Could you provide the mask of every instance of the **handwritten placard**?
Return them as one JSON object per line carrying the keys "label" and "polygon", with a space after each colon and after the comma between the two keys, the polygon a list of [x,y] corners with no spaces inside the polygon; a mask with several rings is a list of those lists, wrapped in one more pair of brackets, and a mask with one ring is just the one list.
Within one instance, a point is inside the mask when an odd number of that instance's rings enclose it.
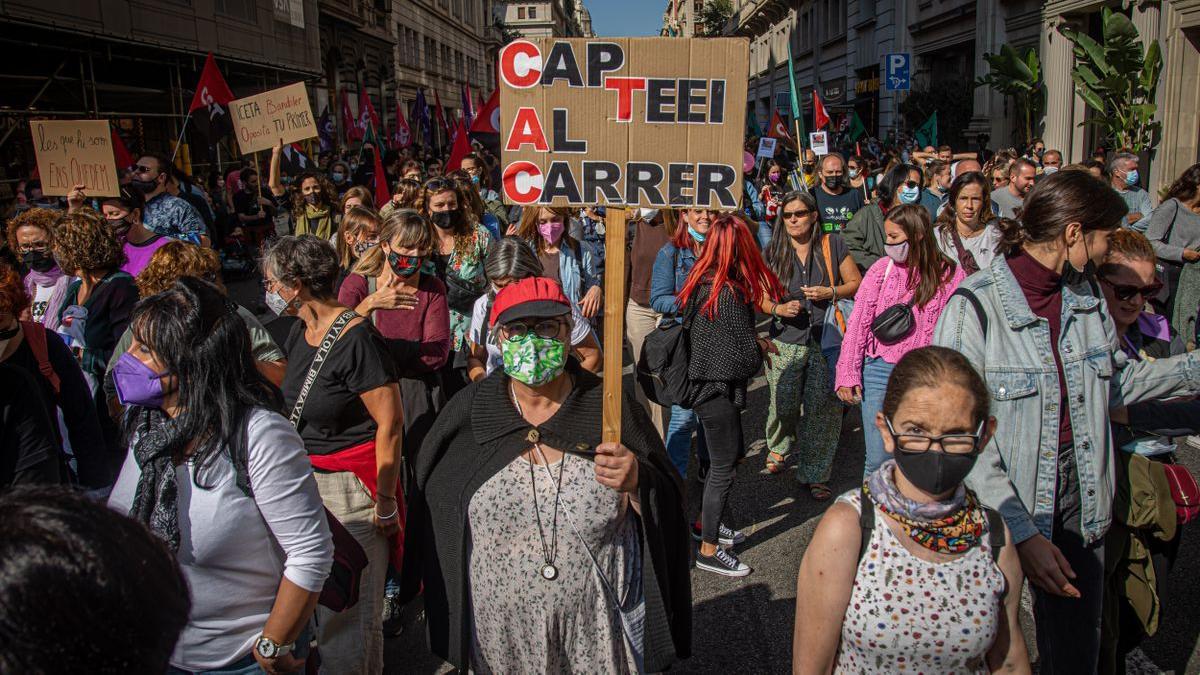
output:
{"label": "handwritten placard", "polygon": [[302,81],[287,86],[230,102],[236,135],[242,154],[249,154],[274,147],[281,139],[286,144],[318,136],[318,127],[312,114],[306,87]]}
{"label": "handwritten placard", "polygon": [[119,196],[119,183],[108,120],[30,120],[30,127],[43,194],[50,196],[65,196],[77,185],[83,185],[88,196]]}

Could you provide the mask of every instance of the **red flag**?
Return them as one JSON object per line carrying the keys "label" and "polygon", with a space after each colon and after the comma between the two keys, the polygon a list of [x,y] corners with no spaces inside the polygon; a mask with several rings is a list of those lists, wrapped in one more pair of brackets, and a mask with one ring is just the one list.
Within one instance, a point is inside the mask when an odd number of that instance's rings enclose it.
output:
{"label": "red flag", "polygon": [[347,142],[361,139],[363,136],[362,130],[358,125],[356,117],[353,114],[349,104],[349,100],[347,92],[343,88],[342,93],[342,110],[341,119],[343,134]]}
{"label": "red flag", "polygon": [[189,109],[189,113],[194,111],[198,108],[205,107],[215,102],[223,106],[227,105],[234,98],[216,64],[211,51],[207,56],[203,70]]}
{"label": "red flag", "polygon": [[769,132],[768,136],[785,140],[790,142],[794,141],[788,132],[788,128],[776,110],[772,116]]}
{"label": "red flag", "polygon": [[444,116],[443,106],[440,101],[440,97],[436,88],[434,89],[435,101],[435,113],[441,127],[449,138],[451,131]]}
{"label": "red flag", "polygon": [[829,124],[830,119],[826,110],[820,99],[816,90],[814,89],[812,95],[813,99],[814,121],[814,129],[819,130]]}
{"label": "red flag", "polygon": [[117,132],[116,127],[110,127],[111,138],[114,150],[114,154],[116,162],[116,166],[120,169],[128,168],[134,165],[136,161],[129,152],[127,148]]}
{"label": "red flag", "polygon": [[358,125],[360,132],[360,138],[365,138],[367,129],[372,129],[378,135],[381,128],[380,120],[366,91],[362,89],[359,96],[359,106]]}
{"label": "red flag", "polygon": [[396,122],[392,135],[393,148],[406,148],[411,146],[412,142],[412,135],[411,130],[403,114],[401,104],[397,100],[395,114]]}
{"label": "red flag", "polygon": [[475,119],[470,128],[470,132],[475,133],[491,133],[496,134],[500,133],[499,89],[496,89],[486,103],[482,105],[477,114]]}
{"label": "red flag", "polygon": [[448,173],[455,171],[461,168],[461,162],[464,157],[471,152],[471,147],[465,127],[464,123],[460,119],[455,128],[453,145],[450,156],[445,166],[445,172]]}
{"label": "red flag", "polygon": [[391,196],[385,171],[382,162],[382,148],[377,147],[372,154],[374,158],[374,195],[376,208],[380,209],[391,200]]}

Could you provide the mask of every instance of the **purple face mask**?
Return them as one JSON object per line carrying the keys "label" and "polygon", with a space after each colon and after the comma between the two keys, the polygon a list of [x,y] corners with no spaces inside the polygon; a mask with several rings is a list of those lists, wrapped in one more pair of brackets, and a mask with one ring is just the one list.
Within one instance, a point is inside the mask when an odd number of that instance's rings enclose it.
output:
{"label": "purple face mask", "polygon": [[133,405],[152,408],[160,408],[163,401],[162,379],[163,373],[157,373],[130,353],[126,352],[120,355],[113,369],[113,377],[119,401],[126,406]]}

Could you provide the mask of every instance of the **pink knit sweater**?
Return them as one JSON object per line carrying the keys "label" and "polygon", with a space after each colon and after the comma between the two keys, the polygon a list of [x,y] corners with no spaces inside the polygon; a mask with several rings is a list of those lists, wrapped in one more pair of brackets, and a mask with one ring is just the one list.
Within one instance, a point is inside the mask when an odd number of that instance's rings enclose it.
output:
{"label": "pink knit sweater", "polygon": [[[900,342],[892,345],[882,345],[874,338],[869,326],[878,314],[898,303],[911,301],[914,291],[908,282],[909,267],[894,262],[890,274],[887,270],[891,259],[885,256],[876,262],[868,269],[856,294],[854,308],[849,319],[836,369],[835,384],[837,388],[862,385],[862,368],[865,358],[880,358],[893,365],[910,350],[930,345],[939,316],[957,286],[966,277],[961,266],[955,266],[950,279],[924,307],[912,306],[916,325],[912,333]],[[911,285],[915,288],[917,279]]]}

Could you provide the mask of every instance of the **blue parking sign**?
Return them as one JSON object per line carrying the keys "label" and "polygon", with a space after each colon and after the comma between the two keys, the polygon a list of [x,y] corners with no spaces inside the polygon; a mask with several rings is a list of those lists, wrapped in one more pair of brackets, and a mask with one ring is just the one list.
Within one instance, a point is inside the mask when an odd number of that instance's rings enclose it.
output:
{"label": "blue parking sign", "polygon": [[911,55],[906,52],[903,53],[893,53],[885,55],[885,90],[890,91],[906,91],[911,89]]}

